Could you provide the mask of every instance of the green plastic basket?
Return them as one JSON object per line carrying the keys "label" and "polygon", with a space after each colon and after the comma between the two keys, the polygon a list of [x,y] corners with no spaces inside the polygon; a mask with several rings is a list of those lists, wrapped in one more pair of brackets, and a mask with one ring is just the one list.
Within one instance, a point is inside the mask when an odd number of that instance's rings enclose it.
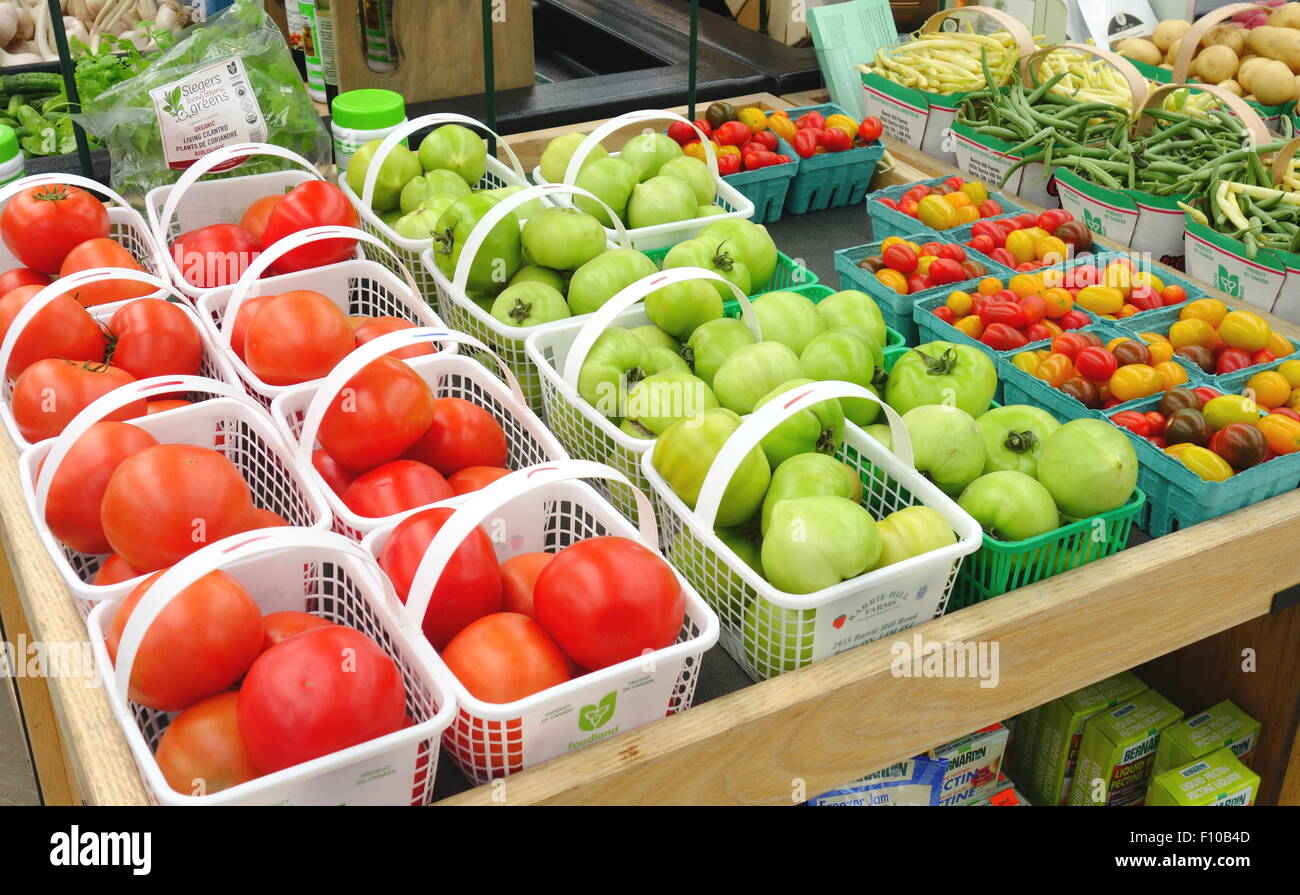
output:
{"label": "green plastic basket", "polygon": [[[785,208],[792,214],[801,214],[861,203],[884,152],[883,144],[878,142],[874,145],[853,148],[840,152],[828,152],[799,160],[798,169],[789,187]],[[833,114],[847,114],[842,108],[832,103],[788,109],[787,113],[792,121],[798,119],[804,113],[816,111],[828,117]],[[778,138],[779,151],[798,159],[792,147],[785,141]]]}
{"label": "green plastic basket", "polygon": [[755,209],[751,220],[758,224],[768,224],[780,220],[786,206],[788,193],[801,165],[795,155],[791,162],[763,167],[758,169],[725,176],[724,180],[735,188],[753,203]]}
{"label": "green plastic basket", "polygon": [[[801,291],[801,287],[813,286],[819,283],[817,275],[810,269],[778,250],[777,255],[777,264],[773,275],[761,289],[751,289],[751,295],[756,296],[771,291]],[[660,268],[664,259],[670,250],[670,246],[643,252]]]}

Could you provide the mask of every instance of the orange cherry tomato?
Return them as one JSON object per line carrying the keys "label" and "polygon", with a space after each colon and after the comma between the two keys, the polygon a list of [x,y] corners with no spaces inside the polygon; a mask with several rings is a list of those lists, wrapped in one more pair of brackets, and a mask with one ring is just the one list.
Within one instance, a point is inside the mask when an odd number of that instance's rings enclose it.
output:
{"label": "orange cherry tomato", "polygon": [[1003,288],[1003,284],[999,279],[992,277],[985,277],[978,283],[977,292],[982,295],[991,295],[995,294]]}
{"label": "orange cherry tomato", "polygon": [[1045,381],[1057,389],[1067,381],[1077,375],[1074,365],[1069,357],[1061,354],[1050,354],[1047,358],[1043,359],[1031,373],[1034,377]]}
{"label": "orange cherry tomato", "polygon": [[1007,288],[1011,290],[1019,299],[1031,294],[1042,294],[1046,288],[1041,277],[1035,274],[1022,273],[1014,276],[1009,280]]}
{"label": "orange cherry tomato", "polygon": [[1259,405],[1269,410],[1284,406],[1291,396],[1292,388],[1286,377],[1276,370],[1258,372],[1249,378],[1243,393],[1251,397]]}
{"label": "orange cherry tomato", "polygon": [[1300,451],[1300,422],[1281,414],[1270,414],[1263,417],[1255,424],[1264,434],[1269,447],[1273,451],[1278,454],[1288,454]]}
{"label": "orange cherry tomato", "polygon": [[1074,299],[1069,290],[1059,287],[1050,287],[1043,290],[1041,294],[1047,306],[1047,318],[1052,319],[1058,319],[1073,310]]}
{"label": "orange cherry tomato", "polygon": [[1188,382],[1188,374],[1185,368],[1180,364],[1171,360],[1156,363],[1153,358],[1153,369],[1159,374],[1162,390],[1168,390]]}
{"label": "orange cherry tomato", "polygon": [[1147,344],[1148,354],[1153,365],[1157,365],[1161,363],[1172,361],[1174,349],[1171,343],[1165,341]]}
{"label": "orange cherry tomato", "polygon": [[979,339],[983,334],[984,326],[978,315],[970,314],[955,321],[954,326],[960,331],[974,339]]}
{"label": "orange cherry tomato", "polygon": [[1179,320],[1200,319],[1204,320],[1213,327],[1217,328],[1228,312],[1227,306],[1221,301],[1212,298],[1196,299],[1189,303],[1179,311]]}
{"label": "orange cherry tomato", "polygon": [[908,294],[909,291],[906,278],[903,274],[890,268],[883,268],[876,272],[877,279],[882,283],[900,294]]}

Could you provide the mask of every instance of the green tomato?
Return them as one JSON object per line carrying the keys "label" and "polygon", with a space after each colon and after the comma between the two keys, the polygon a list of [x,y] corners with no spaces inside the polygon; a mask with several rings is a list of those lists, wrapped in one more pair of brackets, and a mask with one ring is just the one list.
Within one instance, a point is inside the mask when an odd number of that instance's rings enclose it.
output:
{"label": "green tomato", "polygon": [[739,556],[742,561],[758,574],[762,576],[761,554],[761,538],[756,536],[751,525],[741,525],[740,526],[716,528],[714,533],[726,546]]}
{"label": "green tomato", "polygon": [[864,428],[864,432],[873,438],[888,450],[892,450],[892,432],[888,424],[874,424]]}
{"label": "green tomato", "polygon": [[[405,146],[397,144],[385,159],[376,182],[371,204],[372,211],[381,212],[399,208],[401,193],[406,184],[421,173],[419,158]],[[358,198],[362,198],[366,175],[374,155],[382,141],[376,140],[363,144],[352,157],[347,168],[346,177],[349,186]]]}
{"label": "green tomato", "polygon": [[658,327],[651,324],[647,324],[631,329],[649,348],[664,348],[680,356],[682,346],[680,342]]}
{"label": "green tomato", "polygon": [[935,341],[913,349],[898,360],[890,372],[885,394],[887,402],[902,414],[921,405],[953,404],[975,418],[988,410],[997,386],[997,376],[992,360],[979,348],[942,341]]}
{"label": "green tomato", "polygon": [[491,315],[495,302],[495,295],[487,293],[471,291],[466,294],[471,300],[487,314]]}
{"label": "green tomato", "polygon": [[510,286],[525,282],[535,282],[542,283],[551,287],[563,295],[567,288],[566,278],[562,272],[549,268],[536,265],[530,265],[521,268],[509,282]]}
{"label": "green tomato", "polygon": [[[871,389],[876,366],[869,340],[853,330],[839,329],[825,332],[815,337],[800,354],[800,362],[807,376],[817,381],[838,380],[850,382]],[[860,427],[873,423],[879,414],[879,405],[866,399],[856,398],[841,398],[840,403],[847,419]]]}
{"label": "green tomato", "polygon": [[643,183],[658,175],[662,166],[669,161],[683,156],[683,150],[675,141],[663,134],[652,133],[635,135],[624,144],[619,157],[630,164],[636,172],[638,181]]}
{"label": "green tomato", "polygon": [[755,291],[766,289],[775,272],[778,261],[777,247],[765,227],[741,218],[726,218],[703,228],[697,235],[702,238],[709,238],[727,246],[749,269]]}
{"label": "green tomato", "polygon": [[425,171],[446,170],[456,173],[468,186],[476,186],[485,174],[487,153],[483,139],[473,131],[458,124],[446,124],[439,127],[426,136],[419,147],[419,162]]}
{"label": "green tomato", "polygon": [[717,216],[726,214],[726,210],[715,204],[699,205],[694,217],[702,217]]}
{"label": "green tomato", "polygon": [[[740,416],[722,408],[714,408],[696,417],[682,420],[672,425],[659,436],[654,448],[654,467],[678,497],[692,509],[697,505],[700,489],[711,464],[725,443],[741,424]],[[726,527],[740,524],[748,520],[758,512],[770,480],[771,471],[763,452],[756,445],[744,458],[724,490],[715,525]]]}
{"label": "green tomato", "polygon": [[562,294],[552,286],[539,282],[523,281],[509,286],[496,297],[491,312],[493,317],[509,326],[524,327],[551,322],[569,317],[570,312]]}
{"label": "green tomato", "polygon": [[688,184],[692,189],[699,205],[711,205],[716,197],[716,186],[706,164],[698,159],[687,156],[681,156],[667,161],[658,171],[658,175],[674,177]]}
{"label": "green tomato", "polygon": [[902,416],[912,444],[915,468],[926,475],[942,490],[954,498],[983,473],[986,458],[983,440],[974,419],[966,412],[950,405],[928,404],[910,410]]}
{"label": "green tomato", "polygon": [[614,295],[631,284],[657,272],[655,264],[644,254],[636,250],[619,248],[605,251],[578,268],[573,274],[569,282],[567,297],[572,313],[576,315],[592,313],[603,305]]}
{"label": "green tomato", "polygon": [[792,457],[775,467],[761,510],[760,532],[765,536],[768,532],[773,511],[780,502],[796,498],[823,496],[835,496],[859,503],[862,492],[862,483],[856,471],[841,461],[822,453],[804,453]]}
{"label": "green tomato", "polygon": [[637,184],[634,188],[628,202],[626,213],[628,227],[641,228],[687,220],[692,217],[697,206],[694,193],[689,186],[680,180],[670,177],[653,177],[648,180]]}
{"label": "green tomato", "polygon": [[[797,455],[812,452],[834,456],[843,438],[846,418],[839,399],[828,399],[800,411],[779,424],[763,438],[760,444],[772,467],[776,469],[785,461]],[[813,384],[813,379],[801,378],[784,382],[756,402],[755,409],[796,387]]]}
{"label": "green tomato", "polygon": [[[552,139],[544,149],[540,162],[541,172],[546,181],[552,183],[562,183],[570,161],[578,146],[583,142],[587,135],[580,133],[567,133]],[[580,169],[585,170],[587,166],[607,156],[607,151],[598,143],[587,156]]]}
{"label": "green tomato", "polygon": [[783,291],[767,292],[752,301],[758,316],[764,340],[778,341],[788,346],[797,354],[801,354],[813,339],[825,331],[826,326],[816,309],[816,304],[801,294]]}
{"label": "green tomato", "polygon": [[663,287],[647,296],[645,303],[646,314],[656,326],[680,339],[689,339],[696,329],[708,322],[722,318],[724,311],[724,302],[713,282],[700,279],[693,279]]}
{"label": "green tomato", "polygon": [[741,347],[728,357],[714,375],[712,385],[721,405],[739,414],[751,413],[759,400],[781,384],[791,380],[805,378],[797,355],[787,346],[779,342],[762,342]]}
{"label": "green tomato", "polygon": [[[629,163],[618,157],[606,157],[585,163],[576,180],[576,185],[595,195],[621,219],[625,216],[627,205],[633,189],[638,183],[636,171]],[[615,226],[607,211],[587,196],[574,196],[574,205],[597,218],[605,228]]]}
{"label": "green tomato", "polygon": [[745,656],[762,678],[768,678],[806,666],[812,662],[815,626],[816,610],[786,609],[763,599],[756,599],[748,604],[744,612],[742,633]]}
{"label": "green tomato", "polygon": [[561,270],[575,270],[604,252],[606,248],[605,230],[594,217],[578,209],[565,207],[549,207],[530,217],[523,227],[522,240],[524,249],[535,264]]}
{"label": "green tomato", "polygon": [[[747,267],[726,248],[709,239],[696,238],[681,242],[671,248],[663,260],[662,266],[664,270],[682,267],[698,267],[714,272],[733,284],[747,296],[750,291],[750,275]],[[716,290],[722,301],[734,300],[735,294],[726,284],[715,281],[704,281]],[[675,284],[666,288],[666,292],[687,284]]]}
{"label": "green tomato", "polygon": [[816,306],[828,328],[847,328],[862,332],[871,337],[881,351],[887,343],[887,327],[878,306],[874,300],[864,292],[853,290],[846,290],[824,297]]}
{"label": "green tomato", "polygon": [[650,349],[635,335],[625,328],[613,326],[601,333],[583,361],[579,374],[578,385],[579,394],[599,412],[607,417],[616,418],[623,416],[624,400],[628,390],[645,377],[657,371],[651,369],[653,362]]}
{"label": "green tomato", "polygon": [[881,555],[882,545],[877,524],[868,511],[855,501],[836,496],[815,496],[785,499],[776,504],[764,533],[761,555],[764,571],[769,582],[778,589],[789,593],[802,594],[821,590],[862,574],[872,567]]}
{"label": "green tomato", "polygon": [[429,239],[437,228],[437,224],[442,215],[456,200],[454,196],[443,194],[423,201],[415,210],[401,217],[394,226],[394,230],[402,237],[410,239]]}
{"label": "green tomato", "polygon": [[1123,506],[1131,497],[1137,481],[1138,461],[1130,439],[1116,426],[1098,419],[1078,419],[1066,423],[1047,437],[1038,461],[1038,479],[1051,494],[1061,512],[1069,518],[1087,518]]}
{"label": "green tomato", "polygon": [[1059,525],[1059,515],[1053,497],[1041,483],[1025,473],[1012,470],[1002,470],[983,475],[967,486],[958,499],[958,505],[967,512],[994,538],[1009,541],[1021,541],[1056,529]]}
{"label": "green tomato", "polygon": [[378,213],[378,216],[382,222],[391,228],[395,229],[396,225],[404,215],[400,208],[397,208]]}
{"label": "green tomato", "polygon": [[881,554],[872,569],[877,569],[957,543],[957,538],[948,522],[935,510],[926,506],[918,505],[900,509],[888,515],[877,524],[882,546]]}
{"label": "green tomato", "polygon": [[705,411],[719,406],[715,396],[707,385],[687,371],[674,369],[649,376],[637,383],[628,394],[621,430],[635,438],[654,439],[677,421],[697,416]]}
{"label": "green tomato", "polygon": [[[533,198],[514,208],[512,212],[521,223],[526,221],[549,206],[543,204],[541,198]],[[482,195],[490,196],[497,200],[506,198],[525,189],[525,186],[517,185],[477,191]]]}
{"label": "green tomato", "polygon": [[[496,295],[523,266],[519,222],[513,213],[507,213],[491,230],[472,262],[466,286],[469,290]],[[439,268],[448,279],[453,279],[462,247],[476,225],[499,200],[479,192],[457,200],[439,217],[433,237],[433,254]]]}
{"label": "green tomato", "polygon": [[712,387],[716,374],[726,360],[742,347],[756,344],[754,336],[745,324],[737,319],[723,317],[702,324],[692,332],[682,354],[695,374]]}
{"label": "green tomato", "polygon": [[674,351],[669,348],[653,345],[650,349],[651,357],[651,368],[656,372],[665,372],[674,371],[693,375],[689,366],[681,356],[679,351]]}
{"label": "green tomato", "polygon": [[400,198],[400,205],[404,213],[411,213],[422,203],[437,196],[449,195],[454,199],[469,195],[471,191],[469,187],[455,172],[443,170],[435,170],[413,178],[403,187]]}
{"label": "green tomato", "polygon": [[1026,405],[1008,405],[988,410],[976,419],[986,450],[985,472],[1013,470],[1035,477],[1045,440],[1060,427],[1060,423],[1050,414],[1039,408]]}

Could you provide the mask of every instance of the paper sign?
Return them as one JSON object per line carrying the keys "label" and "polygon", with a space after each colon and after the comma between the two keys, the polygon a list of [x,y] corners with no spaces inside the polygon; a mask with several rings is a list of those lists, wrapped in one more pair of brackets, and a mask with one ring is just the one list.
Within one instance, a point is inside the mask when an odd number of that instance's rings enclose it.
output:
{"label": "paper sign", "polygon": [[1149,35],[1159,20],[1147,0],[1096,0],[1088,3],[1070,4],[1068,36],[1075,41],[1090,39],[1099,46],[1110,47],[1119,40]]}
{"label": "paper sign", "polygon": [[854,0],[827,6],[812,7],[807,10],[808,23],[822,73],[833,102],[854,118],[861,119],[866,113],[861,76],[854,66],[871,62],[880,48],[897,43],[898,37],[888,0]]}

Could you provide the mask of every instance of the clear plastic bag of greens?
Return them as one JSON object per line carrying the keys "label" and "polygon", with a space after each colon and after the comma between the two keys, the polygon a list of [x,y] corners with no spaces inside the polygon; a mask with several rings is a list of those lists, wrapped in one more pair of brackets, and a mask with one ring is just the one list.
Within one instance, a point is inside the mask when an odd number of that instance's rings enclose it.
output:
{"label": "clear plastic bag of greens", "polygon": [[[76,120],[89,132],[100,138],[111,152],[112,185],[132,202],[141,205],[149,189],[175,182],[182,171],[200,157],[221,146],[241,142],[267,142],[288,148],[310,160],[328,177],[333,164],[329,135],[310,99],[280,30],[256,0],[239,0],[212,18],[186,30],[176,44],[158,55],[146,69],[87,101]],[[251,159],[214,177],[261,173],[290,164],[276,158]]]}

